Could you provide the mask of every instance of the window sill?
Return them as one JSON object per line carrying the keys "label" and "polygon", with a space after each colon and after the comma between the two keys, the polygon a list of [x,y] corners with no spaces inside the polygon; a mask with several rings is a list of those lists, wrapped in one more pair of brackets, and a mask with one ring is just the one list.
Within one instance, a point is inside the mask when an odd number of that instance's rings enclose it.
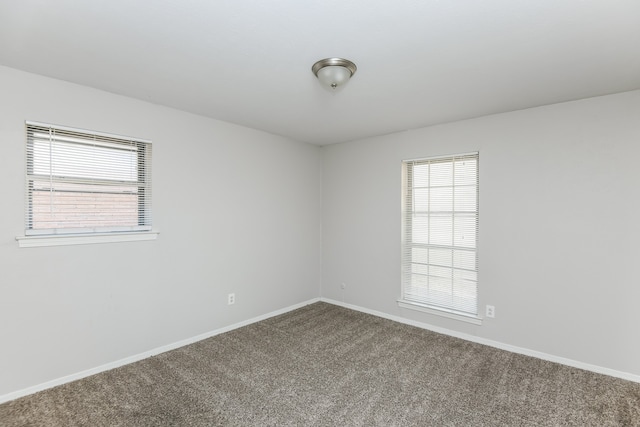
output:
{"label": "window sill", "polygon": [[31,247],[58,246],[105,243],[128,242],[135,241],[156,240],[159,233],[158,231],[149,231],[147,232],[127,232],[121,233],[81,234],[58,235],[38,236],[22,236],[16,237],[20,248]]}
{"label": "window sill", "polygon": [[460,321],[477,325],[482,325],[483,319],[479,317],[470,315],[465,315],[444,309],[439,308],[435,308],[413,302],[411,302],[400,299],[396,302],[398,302],[399,307],[418,311],[430,314],[448,318]]}

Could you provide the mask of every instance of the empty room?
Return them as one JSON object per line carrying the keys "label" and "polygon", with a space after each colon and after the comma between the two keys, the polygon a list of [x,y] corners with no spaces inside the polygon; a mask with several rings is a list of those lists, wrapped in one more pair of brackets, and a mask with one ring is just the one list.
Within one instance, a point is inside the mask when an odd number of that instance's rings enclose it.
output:
{"label": "empty room", "polygon": [[0,10],[0,426],[640,426],[640,167],[640,3],[634,0],[446,1],[256,1],[2,0]]}

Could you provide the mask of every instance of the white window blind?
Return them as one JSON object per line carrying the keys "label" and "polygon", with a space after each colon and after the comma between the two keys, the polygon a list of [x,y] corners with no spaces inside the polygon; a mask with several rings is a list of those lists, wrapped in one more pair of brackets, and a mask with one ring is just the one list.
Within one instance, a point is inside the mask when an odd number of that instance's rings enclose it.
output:
{"label": "white window blind", "polygon": [[478,224],[478,153],[407,161],[403,162],[403,182],[402,302],[469,316],[477,316],[477,246]]}
{"label": "white window blind", "polygon": [[45,235],[144,231],[151,230],[152,223],[151,200],[151,143],[147,141],[26,121],[26,218],[25,235]]}

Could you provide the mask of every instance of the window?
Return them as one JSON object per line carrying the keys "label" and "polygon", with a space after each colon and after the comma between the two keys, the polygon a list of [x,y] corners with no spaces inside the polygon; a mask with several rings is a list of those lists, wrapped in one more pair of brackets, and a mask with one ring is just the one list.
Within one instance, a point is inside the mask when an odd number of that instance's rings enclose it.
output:
{"label": "window", "polygon": [[477,318],[477,246],[478,224],[478,153],[455,156],[403,161],[403,189],[402,296],[399,302],[401,306],[411,308],[423,308],[430,312],[447,315],[456,318]]}
{"label": "window", "polygon": [[37,123],[26,122],[26,201],[25,236],[47,236],[107,233],[121,233],[150,231],[152,226],[151,203],[151,143],[147,141]]}

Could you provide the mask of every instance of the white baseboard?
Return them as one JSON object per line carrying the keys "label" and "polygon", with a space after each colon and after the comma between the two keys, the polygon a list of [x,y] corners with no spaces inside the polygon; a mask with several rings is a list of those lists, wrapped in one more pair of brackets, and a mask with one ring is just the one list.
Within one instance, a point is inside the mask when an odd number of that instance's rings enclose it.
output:
{"label": "white baseboard", "polygon": [[166,345],[141,353],[76,373],[72,374],[0,396],[0,404],[44,390],[80,379],[102,372],[126,365],[132,363],[172,350],[224,333],[232,330],[258,322],[305,306],[320,301],[320,298],[316,298],[262,315],[240,322],[173,343]]}
{"label": "white baseboard", "polygon": [[463,333],[400,317],[354,305],[322,297],[320,301],[369,314],[401,323],[413,326],[473,342],[524,355],[589,371],[640,383],[640,375],[632,374],[582,362],[545,353],[525,348],[515,346]]}

